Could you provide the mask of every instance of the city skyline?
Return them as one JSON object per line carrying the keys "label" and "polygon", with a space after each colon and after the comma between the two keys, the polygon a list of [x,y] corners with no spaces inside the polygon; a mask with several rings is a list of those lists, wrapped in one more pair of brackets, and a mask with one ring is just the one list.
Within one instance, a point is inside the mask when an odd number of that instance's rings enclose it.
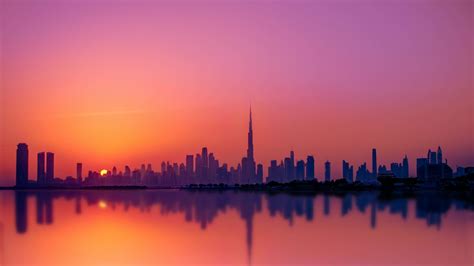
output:
{"label": "city skyline", "polygon": [[153,168],[151,163],[146,164],[142,163],[140,167],[130,167],[128,164],[118,168],[114,164],[113,168],[88,169],[87,176],[83,171],[83,161],[76,162],[76,176],[59,177],[54,174],[55,168],[54,152],[38,152],[37,157],[37,170],[36,179],[31,179],[28,173],[30,167],[28,146],[25,142],[17,144],[16,163],[16,187],[39,186],[129,186],[171,187],[181,187],[191,185],[198,185],[217,184],[230,185],[261,184],[273,182],[282,183],[289,183],[293,181],[316,181],[323,182],[339,180],[344,180],[349,184],[356,182],[367,184],[378,184],[378,177],[383,176],[401,178],[416,177],[419,181],[431,183],[446,178],[450,178],[464,175],[468,166],[457,166],[454,171],[449,165],[447,158],[443,156],[442,148],[438,145],[437,152],[428,150],[426,157],[420,157],[416,158],[415,173],[410,175],[410,163],[406,153],[400,164],[396,161],[385,164],[379,163],[376,147],[372,149],[371,164],[371,171],[367,166],[367,162],[362,163],[355,172],[354,166],[344,159],[342,161],[342,176],[334,176],[330,161],[324,162],[324,176],[319,177],[315,174],[318,167],[317,160],[312,154],[308,154],[306,160],[298,160],[293,150],[285,157],[279,160],[272,159],[267,166],[268,172],[264,172],[265,164],[257,162],[254,157],[252,108],[250,106],[248,121],[247,145],[246,154],[237,165],[230,165],[226,162],[220,161],[218,157],[206,147],[202,147],[201,153],[185,155],[184,161],[162,161],[159,168]]}
{"label": "city skyline", "polygon": [[[472,0],[442,1],[319,1],[298,3],[257,1],[250,3],[168,3],[144,1],[135,4],[100,1],[81,1],[73,3],[59,0],[48,4],[27,0],[2,2],[1,44],[0,141],[0,185],[14,185],[16,144],[29,143],[30,157],[42,151],[53,151],[56,155],[55,173],[59,176],[75,175],[75,164],[79,158],[87,169],[111,168],[115,165],[139,166],[143,163],[157,166],[163,161],[183,161],[183,155],[206,146],[229,165],[237,165],[245,153],[248,114],[244,111],[251,102],[254,113],[254,157],[266,165],[273,159],[286,157],[292,149],[299,161],[311,153],[316,159],[316,177],[324,176],[322,162],[332,161],[332,176],[342,176],[341,161],[346,159],[355,167],[366,161],[371,172],[371,149],[377,147],[380,165],[399,162],[406,153],[410,161],[410,172],[415,173],[415,159],[426,153],[426,149],[441,146],[452,167],[474,165],[472,61]],[[36,172],[36,166],[30,163],[29,174]]]}
{"label": "city skyline", "polygon": [[414,264],[473,265],[474,142],[474,0],[122,0],[0,0],[0,214],[0,265],[352,265],[410,265]]}

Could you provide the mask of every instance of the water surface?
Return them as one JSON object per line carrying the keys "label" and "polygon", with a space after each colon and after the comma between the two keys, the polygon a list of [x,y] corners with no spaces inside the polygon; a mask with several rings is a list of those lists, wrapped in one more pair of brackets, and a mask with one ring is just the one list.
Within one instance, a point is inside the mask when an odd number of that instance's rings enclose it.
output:
{"label": "water surface", "polygon": [[32,191],[0,191],[0,265],[30,264],[34,265],[175,264],[247,264],[368,265],[419,264],[442,265],[473,265],[474,235],[474,211],[473,206],[455,198],[431,193],[425,193],[409,197],[389,196],[374,192],[334,195],[269,194],[256,192],[217,191],[142,190],[120,191]]}

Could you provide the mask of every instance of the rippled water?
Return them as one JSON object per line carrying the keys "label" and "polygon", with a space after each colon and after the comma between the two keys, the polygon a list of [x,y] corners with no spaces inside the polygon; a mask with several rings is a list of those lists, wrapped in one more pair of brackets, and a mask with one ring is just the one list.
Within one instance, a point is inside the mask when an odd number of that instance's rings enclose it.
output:
{"label": "rippled water", "polygon": [[284,264],[332,265],[336,264],[363,265],[413,264],[448,265],[473,265],[474,237],[474,207],[461,200],[443,195],[426,193],[408,197],[399,197],[370,192],[334,195],[274,194],[252,192],[214,191],[144,190],[116,191],[0,191],[0,265],[29,264],[39,265],[170,264]]}

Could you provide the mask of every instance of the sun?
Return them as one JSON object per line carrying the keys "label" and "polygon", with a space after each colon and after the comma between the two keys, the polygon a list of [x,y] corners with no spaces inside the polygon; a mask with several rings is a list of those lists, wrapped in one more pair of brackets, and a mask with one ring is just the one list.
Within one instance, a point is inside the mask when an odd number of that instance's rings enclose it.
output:
{"label": "sun", "polygon": [[105,201],[101,200],[100,200],[98,204],[99,208],[103,209],[107,208],[107,203]]}
{"label": "sun", "polygon": [[102,169],[100,172],[101,177],[102,176],[105,176],[108,172],[106,169]]}

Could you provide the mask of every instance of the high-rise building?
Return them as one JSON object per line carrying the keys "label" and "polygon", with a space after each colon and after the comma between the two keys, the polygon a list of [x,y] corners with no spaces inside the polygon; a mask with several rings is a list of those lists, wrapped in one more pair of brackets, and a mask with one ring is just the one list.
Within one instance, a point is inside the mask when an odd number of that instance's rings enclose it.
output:
{"label": "high-rise building", "polygon": [[186,173],[187,177],[192,177],[194,173],[194,160],[193,155],[187,155],[186,158]]}
{"label": "high-rise building", "polygon": [[252,115],[252,111],[250,107],[249,118],[248,139],[247,155],[247,159],[241,161],[243,162],[245,161],[245,165],[242,165],[243,169],[243,175],[245,180],[249,180],[246,182],[253,184],[253,183],[257,183],[256,176],[256,163],[254,157],[253,135]]}
{"label": "high-rise building", "polygon": [[218,163],[213,153],[210,153],[209,156],[209,163],[208,176],[210,183],[214,183],[215,179],[217,173]]}
{"label": "high-rise building", "polygon": [[195,167],[196,167],[195,171],[195,175],[197,178],[201,178],[202,172],[202,158],[200,154],[196,154],[195,163]]}
{"label": "high-rise building", "polygon": [[201,172],[201,179],[204,183],[208,183],[208,179],[209,161],[207,146],[202,148],[201,157],[202,161]]}
{"label": "high-rise building", "polygon": [[405,178],[409,177],[409,165],[407,155],[405,155],[405,156],[402,163],[402,177],[406,177]]}
{"label": "high-rise building", "polygon": [[24,143],[19,143],[17,147],[16,158],[16,186],[26,186],[28,183],[28,145]]}
{"label": "high-rise building", "polygon": [[290,151],[290,162],[289,177],[290,181],[294,180],[295,178],[295,158],[294,151]]}
{"label": "high-rise building", "polygon": [[315,178],[315,161],[313,156],[309,155],[308,157],[307,155],[306,170],[306,180],[314,180]]}
{"label": "high-rise building", "polygon": [[367,170],[367,165],[365,161],[363,164],[359,166],[358,170],[356,172],[356,180],[360,182],[368,182],[370,181],[370,177],[373,177],[373,173],[370,173],[368,169]]}
{"label": "high-rise building", "polygon": [[426,182],[436,182],[441,179],[448,178],[452,178],[452,169],[447,163],[447,161],[443,162],[443,158],[442,151],[439,146],[437,152],[432,152],[431,149],[428,152],[426,158],[418,158],[416,162],[417,162],[416,168],[417,174],[417,178],[424,180]]}
{"label": "high-rise building", "polygon": [[258,164],[257,167],[256,179],[256,183],[259,184],[263,183],[263,166],[262,164]]}
{"label": "high-rise building", "polygon": [[46,182],[50,184],[53,183],[54,179],[54,153],[50,152],[47,152],[46,155]]}
{"label": "high-rise building", "polygon": [[83,180],[82,173],[82,163],[77,163],[76,166],[76,176],[78,183],[82,183],[82,178]]}
{"label": "high-rise building", "polygon": [[291,164],[291,159],[287,157],[284,160],[284,178],[283,182],[289,182],[293,180],[291,176],[292,169]]}
{"label": "high-rise building", "polygon": [[268,176],[266,182],[268,183],[272,181],[278,182],[278,171],[277,160],[271,160],[270,165],[268,168]]}
{"label": "high-rise building", "polygon": [[348,179],[352,181],[354,180],[354,170],[353,165],[351,165],[348,170]]}
{"label": "high-rise building", "polygon": [[428,158],[427,158],[429,162],[429,164],[437,164],[437,156],[436,152],[432,152],[430,149],[428,152]]}
{"label": "high-rise building", "polygon": [[331,179],[331,165],[329,161],[326,161],[325,164],[325,181],[330,181]]}
{"label": "high-rise building", "polygon": [[377,167],[378,169],[377,160],[377,153],[375,148],[373,148],[372,151],[372,174],[374,178],[377,178]]}
{"label": "high-rise building", "polygon": [[131,177],[131,170],[129,166],[127,165],[126,164],[124,171],[124,176],[128,178]]}
{"label": "high-rise building", "polygon": [[37,154],[37,183],[40,184],[44,184],[45,182],[45,153],[43,152],[41,152]]}
{"label": "high-rise building", "polygon": [[146,168],[145,164],[142,164],[140,168],[140,182],[144,182],[145,180],[146,172]]}
{"label": "high-rise building", "polygon": [[426,158],[417,158],[416,162],[417,174],[417,178],[422,179],[426,179],[428,171],[427,172],[428,164],[428,159]]}
{"label": "high-rise building", "polygon": [[304,169],[305,171],[305,162],[303,160],[299,160],[298,162],[297,160],[296,171],[296,180],[304,180],[305,174]]}
{"label": "high-rise building", "polygon": [[202,167],[204,168],[208,168],[209,166],[208,150],[207,147],[203,147],[202,150],[201,154],[202,162]]}
{"label": "high-rise building", "polygon": [[442,151],[440,146],[438,146],[437,155],[437,164],[443,164],[443,160]]}
{"label": "high-rise building", "polygon": [[344,160],[342,162],[342,171],[343,177],[348,183],[352,183],[353,181],[353,166],[350,166],[350,164]]}
{"label": "high-rise building", "polygon": [[248,138],[247,158],[251,161],[254,161],[254,153],[253,140],[253,136],[252,117],[252,111],[250,107],[249,121]]}

